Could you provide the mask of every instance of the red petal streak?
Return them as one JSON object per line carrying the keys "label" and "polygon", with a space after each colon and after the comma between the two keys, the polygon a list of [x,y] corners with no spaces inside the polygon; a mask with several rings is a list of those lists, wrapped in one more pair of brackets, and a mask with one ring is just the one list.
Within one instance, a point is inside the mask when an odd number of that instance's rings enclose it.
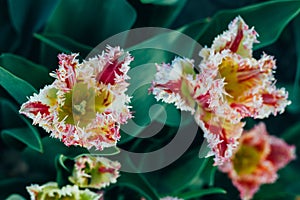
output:
{"label": "red petal streak", "polygon": [[179,81],[170,81],[164,84],[154,84],[154,87],[160,88],[166,92],[169,93],[180,93],[181,83],[180,79]]}
{"label": "red petal streak", "polygon": [[196,99],[199,105],[200,104],[203,108],[207,108],[209,107],[209,103],[210,95],[208,91],[206,94],[197,96]]}
{"label": "red petal streak", "polygon": [[262,94],[263,102],[263,104],[267,104],[273,106],[277,106],[277,102],[279,98],[280,100],[282,97],[275,94],[271,94],[265,93],[266,94]]}
{"label": "red petal streak", "polygon": [[232,42],[229,49],[233,52],[236,52],[237,51],[243,37],[242,23],[240,23],[238,29],[237,34],[235,38]]}
{"label": "red petal streak", "polygon": [[252,111],[251,113],[250,108],[245,105],[238,103],[232,103],[231,102],[230,107],[234,109],[244,117],[248,117],[251,116]]}
{"label": "red petal streak", "polygon": [[31,113],[35,115],[38,115],[36,114],[41,113],[42,115],[46,114],[44,115],[48,115],[50,114],[49,110],[49,106],[46,105],[41,103],[42,102],[31,102],[26,104],[25,105],[23,111],[24,113],[28,112],[26,113]]}
{"label": "red petal streak", "polygon": [[113,168],[107,168],[103,166],[101,167],[99,167],[98,171],[101,173],[109,173],[114,174],[115,173],[115,169]]}
{"label": "red petal streak", "polygon": [[205,127],[213,134],[215,135],[219,135],[220,140],[222,140],[223,141],[219,143],[216,148],[219,149],[216,151],[219,151],[219,156],[224,157],[225,155],[225,153],[227,149],[228,140],[227,140],[225,131],[222,127],[214,125],[207,123],[205,123]]}
{"label": "red petal streak", "polygon": [[[63,67],[66,71],[67,73],[67,77],[65,77],[65,82],[67,86],[67,88],[72,88],[72,87],[74,84],[76,79],[75,68],[77,64],[77,62],[74,62],[75,57],[77,57],[74,55],[60,54],[58,55],[59,61],[59,65]],[[61,79],[59,71],[57,71],[58,78],[59,76]]]}
{"label": "red petal streak", "polygon": [[105,84],[111,83],[109,84],[114,85],[115,83],[116,74],[120,76],[124,74],[124,73],[120,71],[120,67],[121,68],[124,61],[120,62],[117,59],[111,62],[106,64],[103,69],[101,73],[98,74],[97,78],[96,78],[99,83],[101,82]]}
{"label": "red petal streak", "polygon": [[239,82],[247,81],[247,80],[257,77],[261,74],[264,73],[264,72],[258,69],[254,69],[244,68],[243,69],[239,69],[238,72],[238,73],[237,77]]}

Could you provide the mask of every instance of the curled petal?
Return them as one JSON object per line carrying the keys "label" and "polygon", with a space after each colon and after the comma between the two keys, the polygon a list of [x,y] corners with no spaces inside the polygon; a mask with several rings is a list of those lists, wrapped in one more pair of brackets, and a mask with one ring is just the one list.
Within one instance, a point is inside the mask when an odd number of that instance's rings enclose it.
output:
{"label": "curled petal", "polygon": [[269,116],[271,113],[276,116],[278,113],[280,114],[284,112],[286,106],[291,104],[291,101],[287,100],[288,96],[288,94],[285,90],[284,88],[278,89],[275,88],[275,86],[269,86],[271,87],[265,89],[261,91],[262,99],[262,107],[259,111],[258,117],[261,118],[263,118]]}
{"label": "curled petal", "polygon": [[80,156],[82,157],[78,157],[75,161],[75,165],[73,171],[72,176],[69,177],[69,180],[73,183],[83,188],[91,188],[100,189],[107,186],[111,183],[115,183],[117,178],[119,175],[120,163],[115,161],[112,161],[108,159],[103,157],[87,156]]}
{"label": "curled petal", "polygon": [[118,81],[119,83],[121,81],[117,79],[127,78],[126,74],[128,70],[128,65],[133,59],[128,53],[124,53],[124,51],[118,47],[113,48],[109,46],[108,45],[106,53],[99,57],[99,59],[103,59],[106,61],[104,66],[102,68],[97,74],[96,79],[99,83],[115,85]]}
{"label": "curled petal", "polygon": [[102,194],[98,194],[91,191],[87,189],[83,190],[79,189],[77,185],[67,185],[61,188],[59,188],[57,183],[53,182],[49,182],[45,184],[41,186],[40,186],[36,184],[26,187],[26,188],[30,195],[31,200],[41,200],[54,199],[54,200],[62,199],[79,200],[77,199],[86,200],[100,200],[102,196]]}
{"label": "curled petal", "polygon": [[73,54],[69,55],[65,54],[60,54],[58,55],[59,63],[59,68],[54,75],[53,73],[52,76],[58,79],[61,83],[61,87],[67,90],[72,88],[76,81],[76,73],[75,69],[78,65],[78,60],[75,58],[79,55],[77,54]]}
{"label": "curled petal", "polygon": [[208,111],[209,110],[204,110],[199,107],[195,115],[195,119],[198,124],[204,132],[204,138],[206,138],[209,147],[211,151],[207,155],[215,155],[214,161],[214,165],[222,165],[230,159],[238,146],[238,140],[240,137],[243,129],[244,123],[241,122],[234,124],[227,120],[219,117],[213,113]]}
{"label": "curled petal", "polygon": [[174,103],[176,107],[182,110],[194,112],[195,103],[192,97],[192,85],[191,80],[195,74],[193,70],[194,65],[193,64],[193,60],[178,58],[176,58],[171,65],[167,64],[157,65],[157,72],[156,74],[150,90],[155,96],[156,100],[162,100],[167,103]]}
{"label": "curled petal", "polygon": [[278,169],[282,168],[287,165],[290,161],[296,159],[295,148],[295,146],[293,145],[289,145],[283,141],[283,140],[273,136],[271,136],[269,137],[270,141],[270,146],[271,150],[270,153],[267,158],[270,162],[271,161],[275,168]]}
{"label": "curled petal", "polygon": [[257,43],[257,34],[253,27],[250,30],[248,26],[240,16],[237,16],[228,26],[228,30],[222,33],[222,34],[215,38],[213,42],[212,47],[216,52],[220,52],[225,49],[229,49],[230,51],[238,54],[242,56],[243,57],[252,57],[252,53],[253,43]]}
{"label": "curled petal", "polygon": [[46,116],[50,114],[49,109],[50,107],[40,102],[29,102],[25,104],[24,103],[20,111],[21,114],[24,114],[28,116],[32,115],[35,116],[39,113],[42,115],[46,115]]}

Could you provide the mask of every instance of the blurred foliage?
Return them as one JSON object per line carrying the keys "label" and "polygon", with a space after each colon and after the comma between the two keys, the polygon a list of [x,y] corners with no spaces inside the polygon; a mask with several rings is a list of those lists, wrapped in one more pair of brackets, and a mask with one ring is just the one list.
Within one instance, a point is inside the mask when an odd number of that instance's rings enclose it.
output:
{"label": "blurred foliage", "polygon": [[[278,84],[287,88],[293,103],[284,114],[264,120],[270,133],[284,138],[287,142],[296,146],[298,158],[300,154],[300,18],[300,0],[276,0],[272,1],[252,0],[231,1],[223,0],[100,0],[23,0],[0,0],[0,130],[1,134],[0,147],[0,199],[22,199],[21,195],[29,199],[25,187],[33,183],[41,184],[50,181],[57,181],[60,185],[67,184],[68,166],[74,157],[88,151],[78,147],[67,147],[55,139],[49,138],[47,133],[38,127],[31,125],[30,121],[18,114],[18,109],[27,97],[53,80],[47,75],[57,67],[57,54],[61,52],[79,52],[84,59],[93,48],[107,38],[123,31],[139,27],[162,27],[175,29],[188,35],[203,45],[210,45],[214,37],[226,29],[227,24],[237,15],[241,15],[249,26],[254,26],[259,34],[260,43],[255,46],[255,56],[261,55],[263,51],[276,57],[278,67],[276,76]],[[142,174],[121,173],[118,182],[105,189],[105,199],[140,199],[144,197],[154,200],[167,195],[177,195],[185,199],[206,199],[230,200],[239,199],[237,191],[225,175],[217,172],[210,159],[198,158],[198,152],[203,139],[200,129],[194,142],[182,157],[170,165],[158,171]],[[133,135],[141,134],[151,123],[164,123],[163,129],[151,138],[141,139],[130,136],[123,131],[121,140],[119,144],[122,148],[138,152],[159,149],[171,141],[178,128],[180,113],[174,106],[156,102],[153,96],[148,94],[148,84],[134,91],[132,103],[136,126]],[[263,186],[253,199],[293,199],[300,195],[300,161],[296,160],[288,166],[280,171],[280,177],[276,183]],[[147,63],[168,62],[175,57],[171,54],[152,49],[131,52],[135,57],[132,67]],[[148,71],[141,71],[131,74],[131,85],[151,80],[155,72],[155,67],[149,67]],[[167,114],[166,122],[162,118],[160,112],[152,114],[149,110],[153,104],[160,104]],[[161,45],[171,45],[163,37],[152,40]],[[258,121],[249,119],[248,129]]]}

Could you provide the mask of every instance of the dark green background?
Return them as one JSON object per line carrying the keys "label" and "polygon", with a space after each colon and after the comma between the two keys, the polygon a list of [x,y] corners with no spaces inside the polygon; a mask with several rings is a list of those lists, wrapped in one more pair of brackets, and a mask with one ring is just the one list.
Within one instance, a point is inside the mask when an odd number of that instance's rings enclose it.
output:
{"label": "dark green background", "polygon": [[[29,198],[24,186],[34,183],[42,184],[49,181],[56,181],[61,185],[67,184],[67,177],[69,173],[62,165],[72,165],[72,157],[87,151],[85,149],[74,147],[68,148],[58,141],[49,137],[41,128],[31,125],[31,121],[18,114],[18,109],[28,96],[53,81],[47,74],[57,68],[57,54],[61,52],[80,52],[81,58],[85,57],[95,46],[110,36],[132,28],[153,26],[177,29],[190,36],[203,45],[210,45],[214,37],[226,30],[229,22],[239,14],[250,26],[254,26],[259,35],[260,43],[255,46],[254,56],[258,59],[263,52],[275,56],[278,68],[275,75],[278,87],[286,87],[289,92],[289,98],[293,103],[284,114],[264,120],[270,133],[285,139],[288,143],[296,145],[298,158],[300,146],[300,85],[300,1],[270,1],[242,0],[238,1],[216,0],[88,0],[0,0],[0,129],[1,133],[0,148],[0,199],[4,199],[14,192]],[[178,160],[169,166],[156,172],[141,174],[122,173],[117,183],[105,189],[105,199],[139,199],[143,196],[149,199],[156,199],[167,195],[184,197],[185,199],[230,200],[239,199],[238,193],[226,176],[212,167],[212,159],[199,159],[198,154],[202,141],[202,133],[200,129],[195,140],[187,152]],[[166,107],[168,117],[163,129],[153,137],[146,139],[136,139],[123,132],[119,147],[138,152],[146,152],[161,148],[173,138],[178,128],[180,113],[172,105],[160,104]],[[255,195],[254,199],[295,199],[300,193],[300,163],[298,159],[279,171],[279,180],[275,184],[262,186],[261,190]],[[148,94],[148,85],[135,91],[132,103],[136,123],[140,125],[149,125],[150,119],[145,112],[152,105],[157,103],[153,96]],[[132,51],[135,59],[131,66],[152,62],[168,62],[175,56],[155,50]],[[251,128],[259,120],[247,119],[246,129]],[[57,158],[61,154],[68,157],[62,161]],[[130,84],[135,84],[137,80],[133,76]],[[154,76],[147,73],[134,76]]]}

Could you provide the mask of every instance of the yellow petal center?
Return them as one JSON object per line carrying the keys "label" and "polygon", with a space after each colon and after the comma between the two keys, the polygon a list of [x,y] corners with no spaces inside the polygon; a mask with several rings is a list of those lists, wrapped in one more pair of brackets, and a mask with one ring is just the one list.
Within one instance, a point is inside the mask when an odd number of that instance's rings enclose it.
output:
{"label": "yellow petal center", "polygon": [[236,171],[238,175],[241,175],[250,174],[254,171],[255,171],[260,160],[260,154],[258,150],[251,146],[247,145],[241,145],[240,147],[234,156],[232,161],[233,161],[234,170]]}
{"label": "yellow petal center", "polygon": [[219,72],[222,78],[225,78],[226,86],[225,84],[225,89],[228,94],[232,96],[233,99],[235,99],[240,96],[242,95],[246,88],[242,85],[244,84],[239,84],[237,73],[238,73],[238,64],[231,59],[227,57],[228,58],[225,58],[219,66]]}
{"label": "yellow petal center", "polygon": [[64,99],[65,99],[64,103],[58,110],[58,116],[60,121],[65,120],[65,123],[75,125],[79,125],[80,127],[84,127],[96,118],[96,112],[100,113],[104,112],[111,104],[113,100],[113,94],[103,87],[100,91],[95,91],[95,88],[91,87],[84,83],[76,83],[70,92],[64,94]]}

